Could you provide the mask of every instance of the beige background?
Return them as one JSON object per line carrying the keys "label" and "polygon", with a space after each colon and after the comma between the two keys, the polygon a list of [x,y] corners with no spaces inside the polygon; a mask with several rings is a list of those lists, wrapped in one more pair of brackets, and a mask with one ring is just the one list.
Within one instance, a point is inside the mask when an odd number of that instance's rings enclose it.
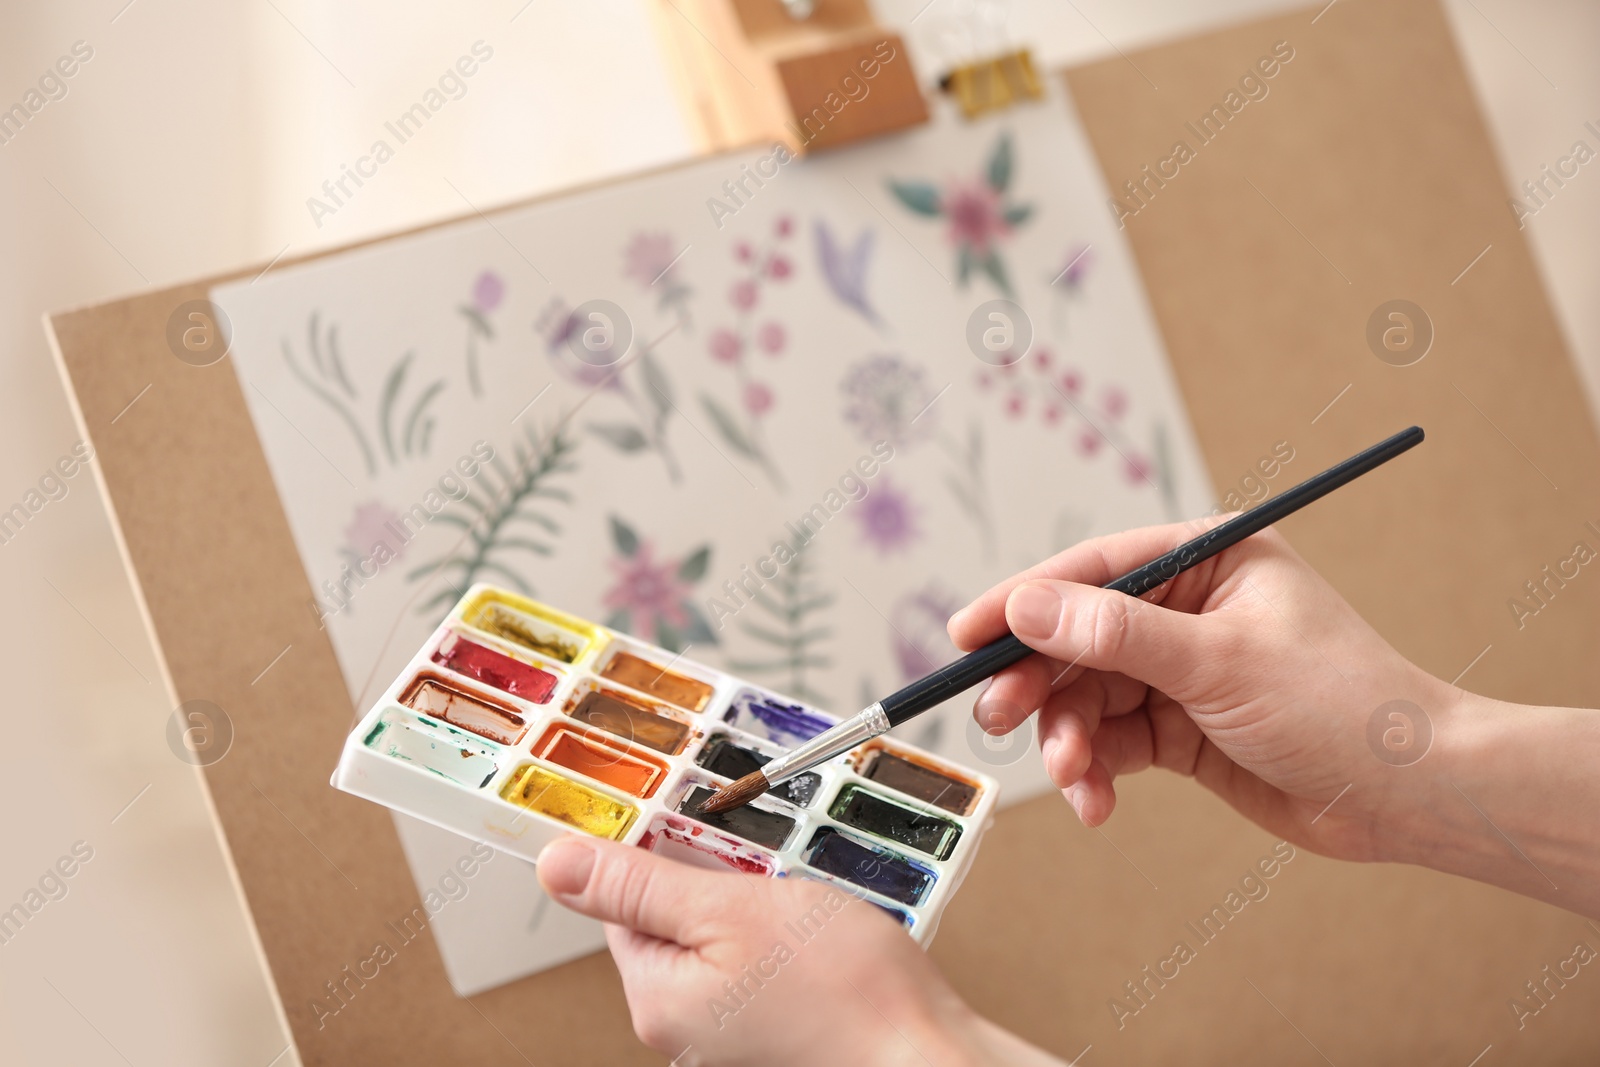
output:
{"label": "beige background", "polygon": [[[3,327],[9,342],[0,397],[0,498],[9,507],[74,442],[75,434],[38,326],[39,313],[337,241],[485,204],[674,157],[682,137],[658,83],[642,16],[628,3],[562,27],[542,4],[516,15],[517,4],[472,6],[439,24],[341,4],[250,4],[243,14],[141,0],[128,8],[69,4],[3,19],[1,99],[12,100],[76,39],[90,40],[97,55],[20,137],[0,149],[0,188],[6,190]],[[12,734],[32,738],[42,719],[65,719],[79,739],[71,754],[26,742],[7,757],[1,797],[13,813],[0,875],[0,901],[7,907],[79,838],[97,850],[64,899],[49,906],[0,955],[6,1062],[269,1063],[284,1046],[191,771],[168,753],[162,732],[169,710],[100,506],[85,475],[0,552],[0,581],[14,610],[4,635],[17,691],[6,705]],[[1452,24],[1495,135],[1508,186],[1565,152],[1586,119],[1600,118],[1600,84],[1585,49],[1600,25],[1581,5],[1480,3],[1451,6]],[[445,121],[319,232],[304,213],[304,197],[367,142],[381,119],[477,38],[495,41],[498,83],[477,84]],[[1600,361],[1592,235],[1600,218],[1600,184],[1585,170],[1529,227],[1532,248],[1592,391]],[[1202,22],[1157,4],[1077,5],[1086,17],[1016,11],[1049,58],[1078,60],[1256,13],[1260,5],[1215,5]],[[1495,938],[1495,931],[1440,928],[1422,913],[1416,951],[1447,953]],[[1046,989],[1038,1000],[982,1006],[1028,1030],[1054,1018]],[[1148,813],[1176,784],[1153,778],[1129,794]],[[1441,1062],[1467,1062],[1477,1049],[1441,1043]],[[1182,809],[1197,829],[1217,813],[1192,803]],[[1075,899],[1070,870],[1037,875],[1062,878],[1062,899]],[[884,6],[907,23],[921,4]],[[1389,886],[1432,876],[1408,871]],[[1382,908],[1381,888],[1360,907]]]}

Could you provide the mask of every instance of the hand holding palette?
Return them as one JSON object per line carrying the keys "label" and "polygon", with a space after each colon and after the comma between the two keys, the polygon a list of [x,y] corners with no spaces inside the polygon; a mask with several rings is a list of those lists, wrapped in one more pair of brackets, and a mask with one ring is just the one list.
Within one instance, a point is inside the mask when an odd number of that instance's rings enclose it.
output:
{"label": "hand holding palette", "polygon": [[479,584],[467,594],[347,739],[333,782],[336,787],[531,860],[549,841],[573,828],[707,866],[841,883],[893,914],[923,944],[933,936],[940,913],[968,870],[999,793],[994,780],[882,737],[788,779],[745,807],[713,815],[699,809],[713,793],[834,726],[835,718],[710,668],[508,592]]}

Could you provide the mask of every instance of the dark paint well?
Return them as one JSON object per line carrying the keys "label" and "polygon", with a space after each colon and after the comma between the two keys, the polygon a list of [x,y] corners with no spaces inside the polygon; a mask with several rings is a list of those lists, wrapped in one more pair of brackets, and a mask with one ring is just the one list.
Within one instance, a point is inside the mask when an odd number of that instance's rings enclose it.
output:
{"label": "dark paint well", "polygon": [[712,795],[712,789],[705,787],[693,787],[679,806],[677,811],[712,827],[764,847],[781,850],[794,831],[796,824],[794,820],[779,813],[766,811],[748,805],[725,812],[712,814],[702,813],[699,806]]}
{"label": "dark paint well", "polygon": [[961,835],[961,826],[947,819],[927,814],[855,785],[850,785],[840,792],[829,811],[830,816],[837,821],[878,837],[882,837],[941,860],[947,859],[952,853]]}
{"label": "dark paint well", "polygon": [[903,904],[915,906],[921,902],[938,878],[933,871],[886,848],[864,844],[829,827],[818,828],[803,858],[813,868],[863,887]]}
{"label": "dark paint well", "polygon": [[881,750],[873,758],[863,775],[868,779],[922,801],[935,805],[958,815],[965,815],[970,811],[978,792],[976,785],[958,780],[940,772],[900,757],[886,750]]}
{"label": "dark paint well", "polygon": [[570,713],[574,718],[654,750],[673,755],[681,750],[690,730],[685,723],[652,712],[620,698],[600,691],[588,692]]}
{"label": "dark paint well", "polygon": [[[740,746],[726,736],[713,739],[697,758],[697,762],[710,772],[733,780],[737,780],[755,772],[770,761],[771,757],[748,747]],[[817,773],[806,772],[767,790],[768,794],[802,807],[807,806],[814,800],[821,784],[821,778]]]}

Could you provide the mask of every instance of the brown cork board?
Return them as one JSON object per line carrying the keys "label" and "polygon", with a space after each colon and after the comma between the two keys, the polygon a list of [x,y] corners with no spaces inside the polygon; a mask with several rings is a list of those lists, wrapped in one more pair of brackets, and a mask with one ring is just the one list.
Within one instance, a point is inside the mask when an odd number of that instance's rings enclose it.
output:
{"label": "brown cork board", "polygon": [[[1337,516],[1309,514],[1284,524],[1289,539],[1404,653],[1449,679],[1490,646],[1461,684],[1499,697],[1594,706],[1599,700],[1600,584],[1574,582],[1519,631],[1505,603],[1600,518],[1600,447],[1535,268],[1510,216],[1493,152],[1442,14],[1432,0],[1343,0],[1312,22],[1315,8],[1073,70],[1067,77],[1111,187],[1156,163],[1275,41],[1289,40],[1296,57],[1126,225],[1217,488],[1225,491],[1279,440],[1291,441],[1306,474],[1412,421],[1426,426],[1430,442],[1384,474],[1341,491]],[[54,343],[174,700],[206,699],[224,707],[236,730],[233,751],[203,772],[229,855],[304,1063],[658,1063],[633,1037],[615,973],[604,953],[463,1001],[450,992],[430,934],[409,943],[320,1028],[310,1006],[418,903],[388,812],[326,785],[352,711],[229,361],[198,369],[174,358],[165,341],[169,315],[222,278],[50,317]],[[1084,1063],[1467,1063],[1492,1044],[1482,1062],[1593,1063],[1600,981],[1575,980],[1519,1033],[1506,1001],[1593,931],[1572,914],[1429,872],[1295,857],[1248,910],[1120,1031],[1106,1005],[1272,847],[1273,841],[1185,782],[1156,774],[1126,784],[1118,813],[1100,834],[1075,826],[1064,804],[1047,797],[1002,813],[932,952],[976,1007],[1069,1060],[1093,1045]],[[1371,310],[1394,297],[1421,304],[1436,329],[1428,357],[1408,368],[1380,363],[1364,340]]]}

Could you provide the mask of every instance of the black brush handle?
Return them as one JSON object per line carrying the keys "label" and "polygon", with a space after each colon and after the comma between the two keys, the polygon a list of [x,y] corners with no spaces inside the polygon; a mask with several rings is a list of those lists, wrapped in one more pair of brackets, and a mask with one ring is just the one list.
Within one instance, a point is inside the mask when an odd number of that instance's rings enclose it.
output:
{"label": "black brush handle", "polygon": [[[1138,598],[1193,566],[1221,552],[1424,441],[1424,431],[1414,425],[1316,475],[1103,586]],[[1032,654],[1034,650],[1010,633],[884,698],[879,704],[891,725],[897,725],[937,705]]]}

